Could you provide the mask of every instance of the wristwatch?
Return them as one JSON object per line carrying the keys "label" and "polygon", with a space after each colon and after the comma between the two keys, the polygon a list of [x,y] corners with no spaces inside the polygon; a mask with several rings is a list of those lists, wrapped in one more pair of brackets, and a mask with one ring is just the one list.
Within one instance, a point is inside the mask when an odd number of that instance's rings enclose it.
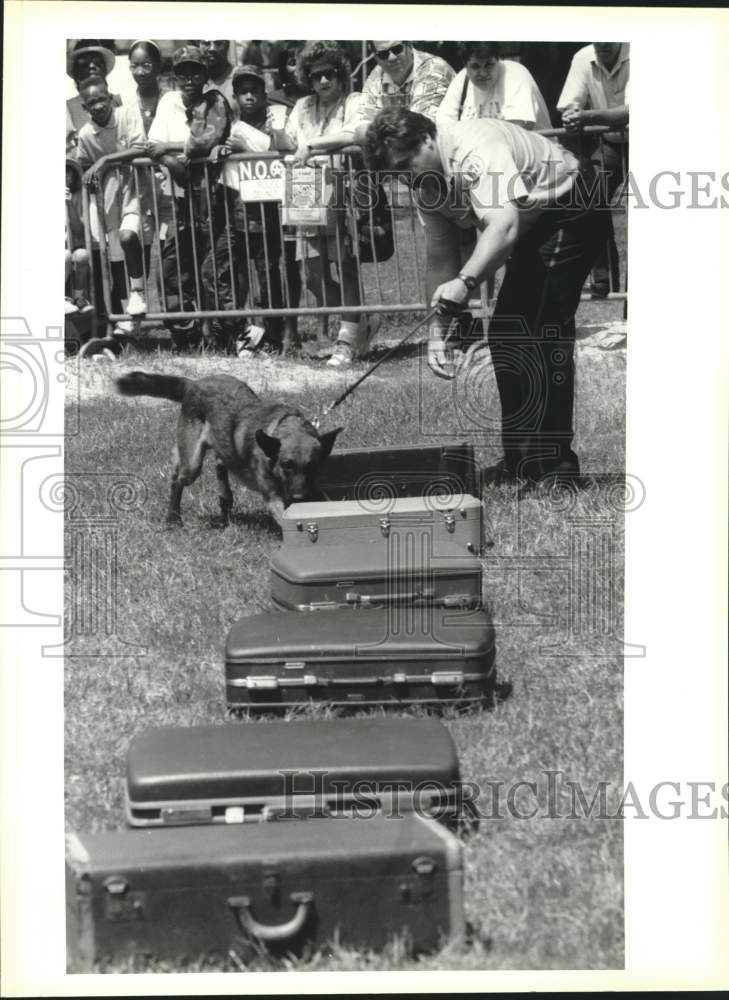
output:
{"label": "wristwatch", "polygon": [[463,273],[459,273],[456,277],[463,282],[468,290],[471,291],[476,288],[479,283],[474,277],[467,275]]}

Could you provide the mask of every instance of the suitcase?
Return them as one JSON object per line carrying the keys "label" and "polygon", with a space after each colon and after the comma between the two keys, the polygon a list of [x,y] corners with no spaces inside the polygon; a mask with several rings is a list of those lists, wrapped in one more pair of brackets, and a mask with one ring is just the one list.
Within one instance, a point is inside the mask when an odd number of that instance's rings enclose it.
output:
{"label": "suitcase", "polygon": [[459,763],[452,739],[443,723],[428,719],[360,718],[260,724],[156,728],[136,735],[127,754],[125,809],[128,825],[139,827],[210,823],[254,823],[272,819],[360,813],[371,815],[374,808],[389,811],[414,809],[452,824],[458,820]]}
{"label": "suitcase", "polygon": [[444,543],[453,543],[475,555],[483,551],[483,506],[481,501],[468,494],[440,495],[394,499],[389,496],[327,502],[312,501],[291,504],[282,516],[283,543],[285,547],[329,546],[333,545],[380,542],[397,536],[403,539],[424,537],[432,539],[432,546],[436,551]]}
{"label": "suitcase", "polygon": [[308,946],[322,946],[337,938],[343,946],[380,949],[393,937],[402,935],[413,951],[430,950],[464,936],[462,853],[458,839],[442,825],[413,813],[396,820],[377,815],[367,820],[350,818],[279,822],[249,826],[189,827],[75,835],[68,837],[66,861],[66,900],[68,972],[92,971],[95,962],[120,961],[144,955],[161,960],[222,956],[234,951],[245,961],[264,946],[278,954],[299,954]]}
{"label": "suitcase", "polygon": [[407,606],[363,611],[348,609],[325,615],[312,615],[268,613],[243,618],[232,627],[226,642],[226,694],[228,706],[270,709],[320,702],[343,706],[476,703],[491,699],[496,681],[494,630],[489,615],[483,610],[469,611]]}
{"label": "suitcase", "polygon": [[449,607],[476,607],[481,604],[482,574],[480,561],[454,544],[443,542],[436,553],[430,554],[430,539],[415,538],[412,545],[402,544],[402,539],[394,537],[386,544],[346,544],[324,547],[290,548],[283,546],[276,551],[271,560],[271,598],[274,606],[281,609],[300,611],[316,611],[349,607],[362,608],[384,607],[391,604],[434,604]]}
{"label": "suitcase", "polygon": [[330,501],[375,499],[447,494],[469,494],[477,497],[481,495],[478,470],[475,463],[472,445],[462,442],[452,445],[421,446],[417,445],[385,446],[366,449],[338,449],[330,454],[319,468],[317,482],[322,499]]}

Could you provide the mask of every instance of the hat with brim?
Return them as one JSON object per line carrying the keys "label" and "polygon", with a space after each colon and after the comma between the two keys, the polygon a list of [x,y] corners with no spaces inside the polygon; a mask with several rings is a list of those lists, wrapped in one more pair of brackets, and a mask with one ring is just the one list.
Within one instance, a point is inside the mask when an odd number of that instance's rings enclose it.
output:
{"label": "hat with brim", "polygon": [[232,78],[232,85],[234,90],[238,81],[247,78],[254,79],[261,83],[265,89],[266,84],[266,80],[260,68],[254,65],[243,65],[235,69]]}
{"label": "hat with brim", "polygon": [[176,70],[179,66],[187,64],[194,65],[201,67],[207,74],[208,70],[208,64],[203,56],[201,51],[198,47],[189,45],[179,47],[174,53],[172,59],[174,69]]}
{"label": "hat with brim", "polygon": [[110,50],[101,46],[86,46],[76,49],[67,54],[67,75],[74,78],[74,65],[76,61],[80,56],[94,54],[101,55],[104,61],[107,76],[111,71],[115,64],[115,54]]}

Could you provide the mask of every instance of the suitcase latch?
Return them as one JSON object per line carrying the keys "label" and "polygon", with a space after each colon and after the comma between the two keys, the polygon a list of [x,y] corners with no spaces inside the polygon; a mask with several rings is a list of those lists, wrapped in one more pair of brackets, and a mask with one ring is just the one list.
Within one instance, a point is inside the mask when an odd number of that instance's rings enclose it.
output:
{"label": "suitcase latch", "polygon": [[447,531],[453,533],[455,530],[456,519],[454,514],[452,512],[448,512],[444,518],[444,523]]}
{"label": "suitcase latch", "polygon": [[451,686],[461,686],[464,681],[464,675],[462,671],[456,671],[454,672],[435,672],[431,674],[431,683],[435,686],[446,685]]}
{"label": "suitcase latch", "polygon": [[316,542],[318,539],[319,531],[317,522],[311,522],[306,525],[306,530],[311,542]]}
{"label": "suitcase latch", "polygon": [[384,537],[389,537],[390,533],[391,525],[391,520],[387,517],[382,517],[379,521],[381,532]]}
{"label": "suitcase latch", "polygon": [[417,903],[431,896],[433,892],[433,875],[437,867],[436,863],[430,856],[419,856],[412,861],[411,868],[415,874],[402,881],[399,886],[401,898],[405,903]]}
{"label": "suitcase latch", "polygon": [[126,921],[143,919],[143,897],[142,893],[128,892],[128,882],[123,877],[114,875],[107,878],[104,882],[104,887],[106,891],[104,903],[106,919],[110,921]]}
{"label": "suitcase latch", "polygon": [[246,688],[254,690],[270,690],[278,688],[278,680],[276,677],[260,676],[250,676],[246,678]]}

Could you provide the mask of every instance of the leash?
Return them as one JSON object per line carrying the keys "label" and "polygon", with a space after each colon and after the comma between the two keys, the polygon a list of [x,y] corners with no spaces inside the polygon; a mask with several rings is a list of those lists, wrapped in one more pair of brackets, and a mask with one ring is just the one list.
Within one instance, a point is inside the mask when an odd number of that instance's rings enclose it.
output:
{"label": "leash", "polygon": [[324,408],[319,416],[312,421],[313,426],[318,429],[324,418],[336,408],[383,363],[389,358],[423,326],[427,323],[437,314],[443,311],[442,305],[433,309],[421,320],[395,345],[391,348],[361,376],[351,385],[330,405]]}

